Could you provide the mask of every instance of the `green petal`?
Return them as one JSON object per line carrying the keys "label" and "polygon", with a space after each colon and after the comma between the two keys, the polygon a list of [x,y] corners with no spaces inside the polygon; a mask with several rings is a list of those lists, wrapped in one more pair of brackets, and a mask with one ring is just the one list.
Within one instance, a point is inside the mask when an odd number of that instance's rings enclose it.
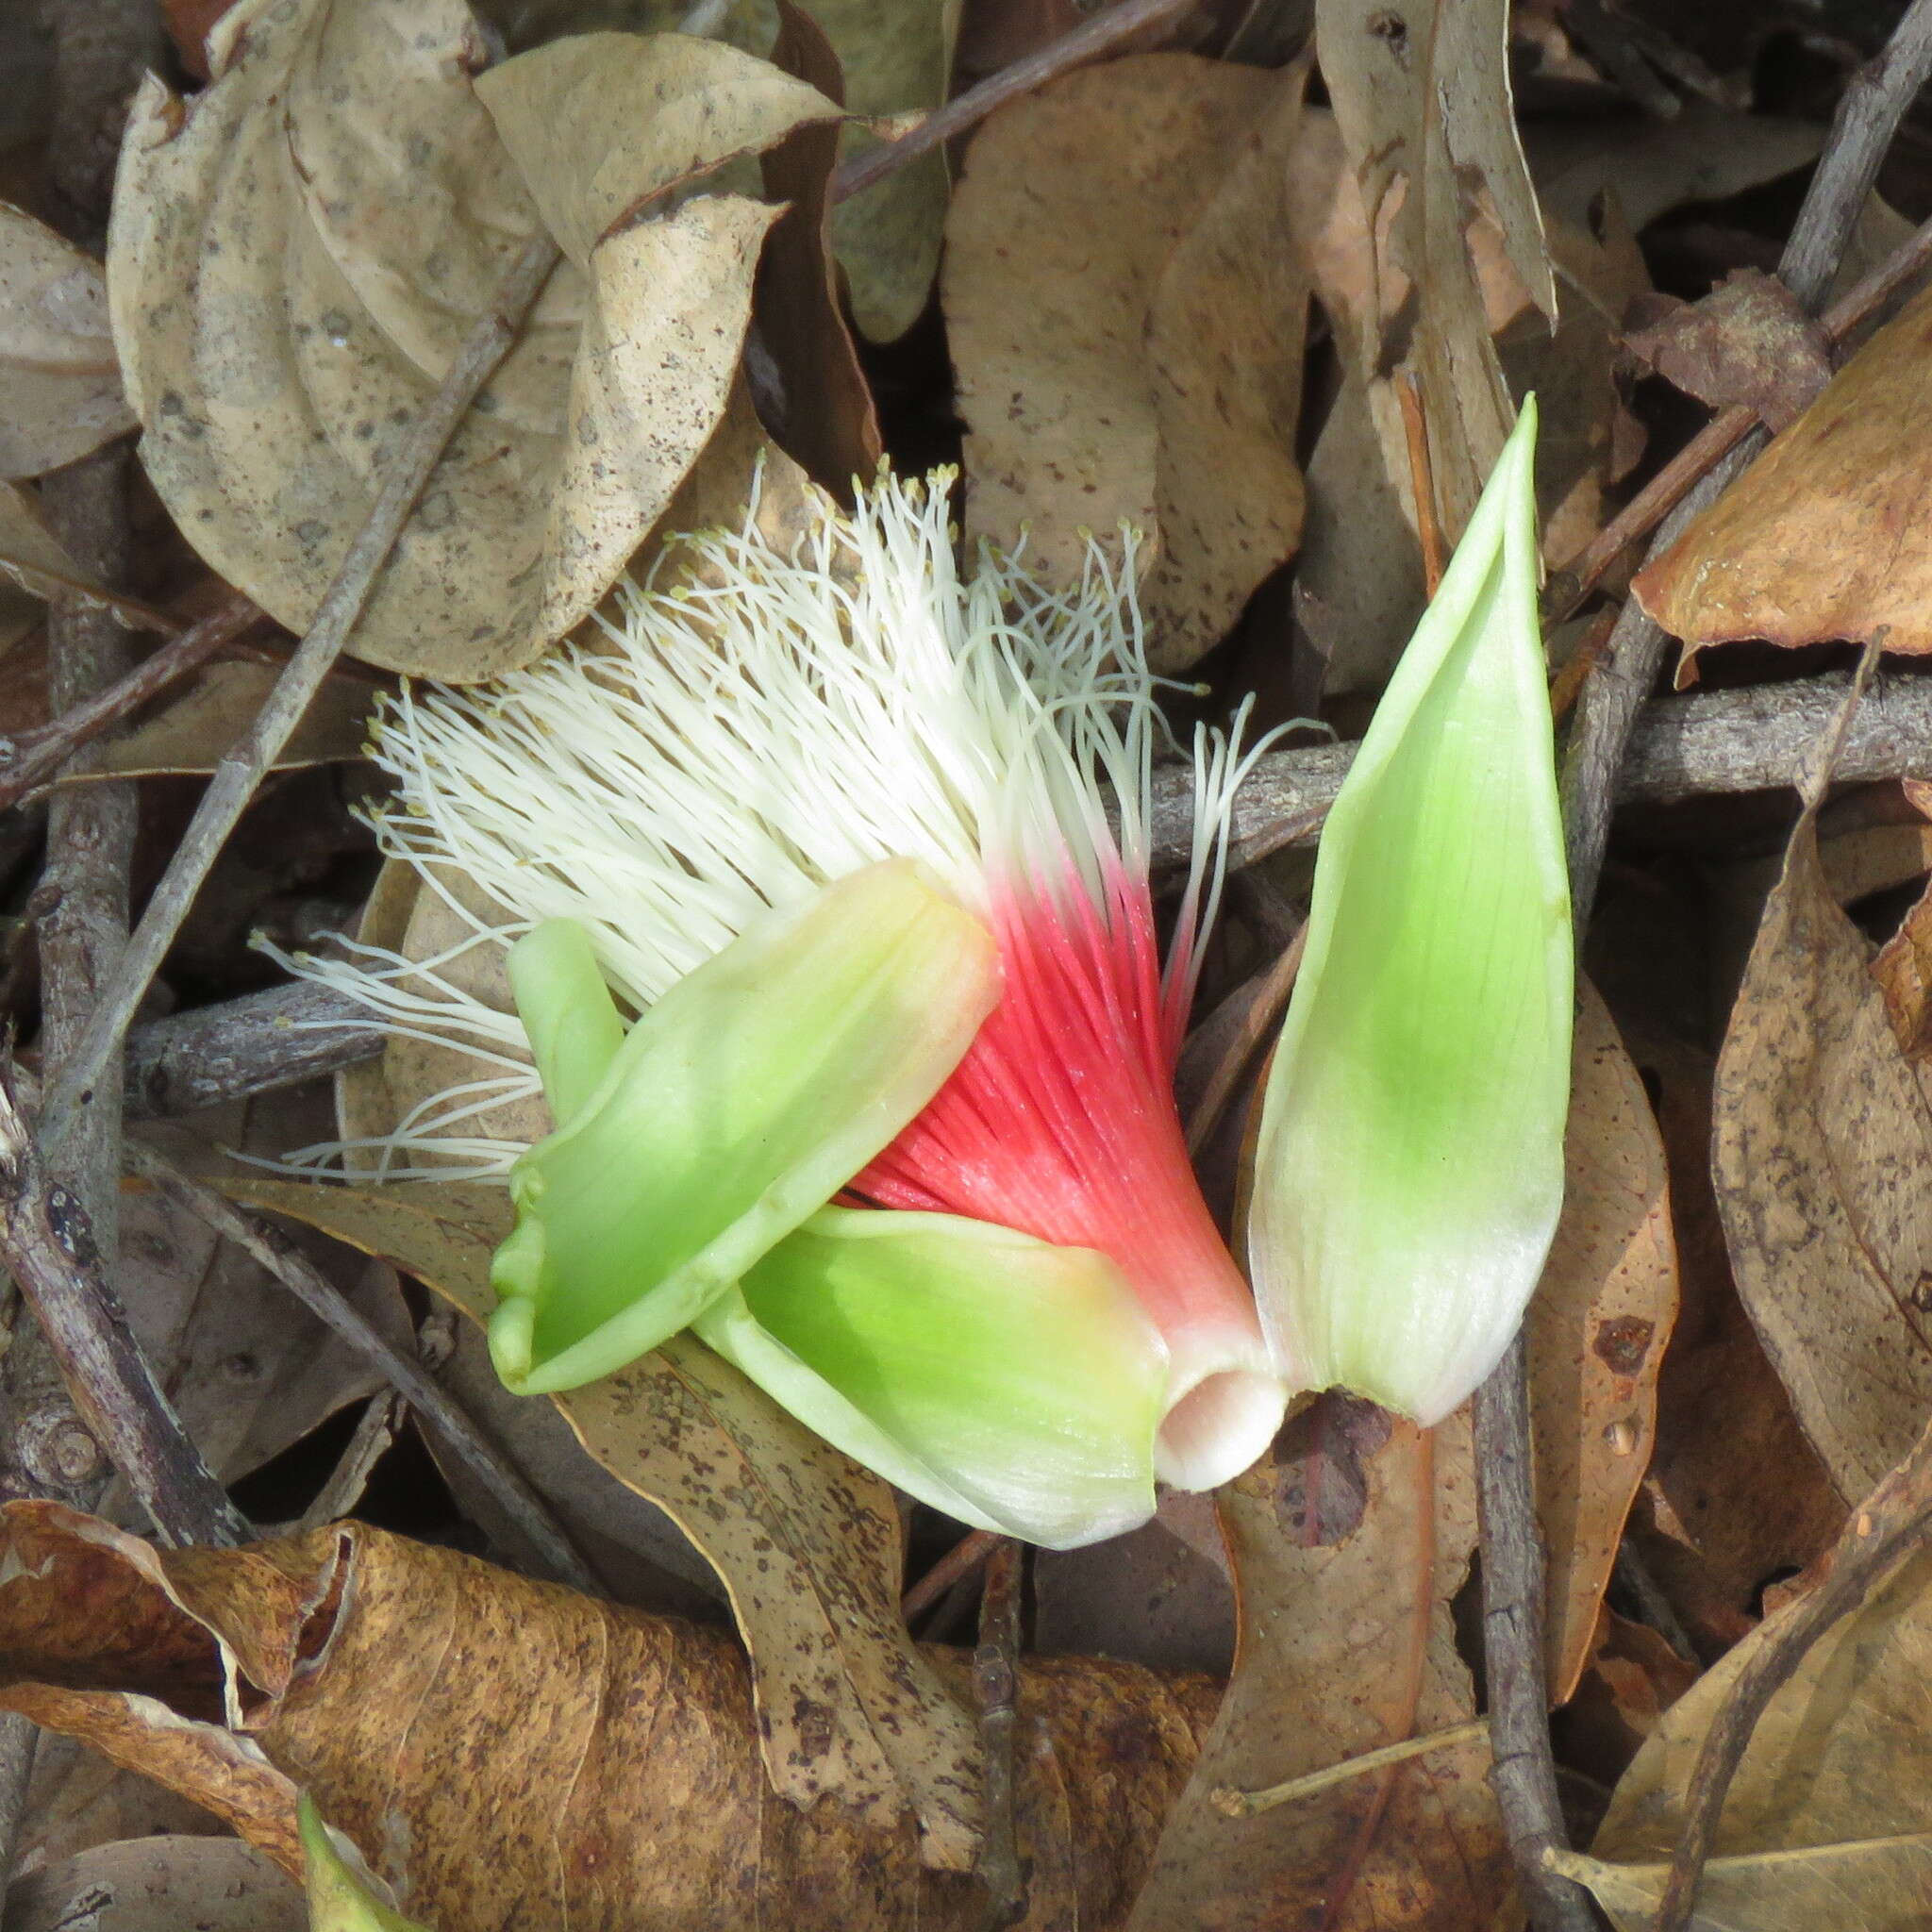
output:
{"label": "green petal", "polygon": [[1289,1372],[1309,1386],[1344,1385],[1428,1424],[1442,1417],[1475,1386],[1508,1344],[1541,1271],[1561,1206],[1574,977],[1569,902],[1537,600],[1533,401],[1527,401],[1439,591],[1397,668],[1326,824],[1320,850],[1305,957],[1266,1087],[1248,1231],[1252,1274],[1270,1337]]}
{"label": "green petal", "polygon": [[1091,1250],[1058,1247],[993,1224],[938,1214],[827,1208],[777,1246],[697,1320],[696,1332],[816,1432],[909,1493],[967,1523],[1061,1549],[1101,1540],[1145,1522],[1155,1508],[1153,1457],[1168,1371],[1167,1349],[1115,1262]]}
{"label": "green petal", "polygon": [[[952,1071],[999,995],[999,968],[991,934],[910,861],[894,859],[828,886],[802,908],[767,917],[674,988],[630,1028],[603,1079],[562,1126],[521,1158],[510,1178],[519,1224],[496,1253],[491,1279],[502,1300],[490,1326],[491,1353],[504,1382],[523,1393],[566,1390],[614,1371],[685,1326],[773,1245],[825,1203],[916,1115]],[[569,1045],[569,1086],[582,1081],[585,1031]],[[534,1032],[549,1052],[564,1036],[541,1019]]]}
{"label": "green petal", "polygon": [[555,1122],[561,1127],[575,1118],[601,1086],[624,1041],[625,1024],[601,973],[589,929],[575,920],[558,918],[541,923],[508,950],[507,967],[511,990]]}
{"label": "green petal", "polygon": [[427,1932],[425,1928],[379,1901],[340,1850],[308,1793],[302,1793],[298,1806],[298,1821],[305,1856],[305,1872],[310,1932]]}

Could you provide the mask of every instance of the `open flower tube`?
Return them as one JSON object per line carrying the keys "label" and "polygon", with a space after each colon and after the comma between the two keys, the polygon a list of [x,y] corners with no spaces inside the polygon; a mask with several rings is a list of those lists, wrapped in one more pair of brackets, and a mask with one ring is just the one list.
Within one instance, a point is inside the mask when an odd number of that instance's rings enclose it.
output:
{"label": "open flower tube", "polygon": [[[491,688],[404,692],[380,718],[374,754],[398,785],[376,823],[385,850],[464,907],[479,892],[502,916],[473,923],[476,943],[507,943],[515,1015],[466,996],[450,972],[363,949],[297,968],[351,991],[402,1033],[464,1043],[485,1067],[366,1149],[391,1176],[449,1172],[452,1156],[508,1180],[519,1219],[496,1258],[492,1355],[512,1389],[555,1391],[610,1372],[688,1325],[840,1447],[959,1518],[1064,1547],[1120,1531],[1151,1513],[1154,1479],[1202,1489],[1234,1476],[1268,1445],[1286,1402],[1249,1291],[1213,1225],[1188,1162],[1171,1081],[1224,861],[1227,809],[1241,770],[1232,742],[1198,735],[1193,858],[1164,960],[1155,929],[1145,823],[1159,715],[1129,586],[1097,551],[1078,590],[1052,592],[1007,558],[958,574],[942,492],[886,477],[849,518],[826,504],[796,551],[782,555],[753,531],[682,540],[683,588],[626,591],[623,621]],[[541,1087],[557,1127],[532,1147],[475,1138],[478,1112]]]}

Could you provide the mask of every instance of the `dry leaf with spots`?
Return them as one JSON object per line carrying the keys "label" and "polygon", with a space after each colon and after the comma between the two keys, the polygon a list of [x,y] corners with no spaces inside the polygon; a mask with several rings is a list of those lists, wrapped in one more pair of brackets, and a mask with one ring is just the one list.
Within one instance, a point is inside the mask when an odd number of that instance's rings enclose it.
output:
{"label": "dry leaf with spots", "polygon": [[1291,1418],[1271,1455],[1221,1495],[1243,1618],[1234,1677],[1193,1774],[1164,1831],[1158,1869],[1131,1921],[1135,1932],[1212,1932],[1266,1924],[1374,1929],[1485,1925],[1510,1888],[1499,1818],[1486,1781],[1487,1744],[1464,1741],[1241,1820],[1225,1815],[1216,1792],[1257,1790],[1474,1717],[1474,1687],[1457,1651],[1449,1603],[1464,1580],[1475,1536],[1473,1466],[1466,1420],[1461,1414],[1428,1434],[1353,1398],[1328,1393]]}
{"label": "dry leaf with spots", "polygon": [[134,417],[124,396],[108,318],[107,290],[100,265],[22,209],[0,203],[0,478],[27,478],[75,460],[134,426]]}
{"label": "dry leaf with spots", "polygon": [[[1692,1925],[1700,1932],[1786,1932],[1798,1925],[1857,1926],[1860,1932],[1919,1932],[1932,1893],[1932,1557],[1921,1553],[1824,1635],[1774,1696],[1746,1748],[1717,1828]],[[1788,1611],[1773,1618],[1721,1660],[1669,1710],[1619,1785],[1589,1856],[1567,1857],[1561,1866],[1588,1884],[1621,1932],[1642,1932],[1649,1924],[1682,1823],[1685,1787],[1703,1738],[1750,1657],[1774,1638]]]}
{"label": "dry leaf with spots", "polygon": [[[410,1913],[440,1928],[627,1932],[642,1923],[735,1929],[750,1918],[832,1932],[967,1932],[983,1915],[984,1892],[967,1874],[923,1870],[909,1819],[867,1820],[831,1796],[798,1810],[764,1783],[744,1657],[727,1637],[593,1602],[458,1556],[352,1524],[237,1552],[162,1552],[56,1505],[23,1504],[6,1511],[0,1594],[1,1701],[200,1798],[291,1873],[301,1871],[294,1797],[307,1789]],[[1023,1825],[1042,1890],[1074,1924],[1116,1928],[1150,1858],[1157,1822],[1193,1758],[1214,1691],[1207,1682],[1087,1659],[1032,1662],[1022,1669]],[[929,1652],[932,1666],[963,1692],[965,1659]]]}
{"label": "dry leaf with spots", "polygon": [[1092,536],[1113,546],[1123,521],[1146,539],[1139,561],[1151,656],[1158,669],[1180,670],[1221,639],[1262,579],[1292,555],[1301,526],[1302,484],[1293,458],[1307,284],[1293,224],[1286,159],[1297,142],[1302,78],[1168,54],[1133,57],[1074,75],[996,113],[974,140],[949,222],[943,295],[967,429],[968,533],[1010,547],[1024,534],[1026,557],[1053,582],[1078,582]]}
{"label": "dry leaf with spots", "polygon": [[[114,325],[149,477],[206,559],[293,630],[304,628],[375,498],[386,463],[521,251],[548,220],[570,257],[439,464],[349,643],[353,653],[389,667],[467,681],[525,663],[590,611],[665,510],[723,414],[738,367],[760,243],[778,210],[738,193],[702,193],[667,207],[660,199],[697,174],[834,108],[812,91],[749,56],[679,36],[600,38],[594,72],[544,48],[487,75],[491,108],[470,77],[485,63],[484,41],[460,0],[434,0],[410,11],[408,31],[376,0],[243,0],[213,33],[214,83],[188,105],[149,82],[129,119],[109,246]],[[640,115],[660,91],[676,111]],[[606,232],[646,203],[656,211]]]}
{"label": "dry leaf with spots", "polygon": [[1908,655],[1932,650],[1932,565],[1920,537],[1930,458],[1917,428],[1920,402],[1932,371],[1932,291],[1924,291],[1871,339],[1791,426],[1659,558],[1640,572],[1632,587],[1647,613],[1686,643],[1680,682],[1688,680],[1697,652],[1711,644],[1755,638],[1790,647],[1836,638],[1867,641],[1882,634],[1886,650]]}

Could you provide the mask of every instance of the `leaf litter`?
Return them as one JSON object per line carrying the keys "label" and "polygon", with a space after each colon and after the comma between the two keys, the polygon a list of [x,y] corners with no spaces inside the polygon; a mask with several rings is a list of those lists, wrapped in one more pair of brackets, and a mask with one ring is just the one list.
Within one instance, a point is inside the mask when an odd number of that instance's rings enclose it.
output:
{"label": "leaf litter", "polygon": [[[1741,47],[1644,4],[1606,35],[1591,8],[1263,4],[1242,21],[1131,5],[1136,24],[1077,61],[1053,55],[1083,10],[1034,0],[185,1],[163,11],[184,91],[150,79],[134,97],[118,171],[105,273],[39,186],[51,135],[8,123],[0,211],[5,726],[22,733],[77,610],[121,623],[142,653],[233,586],[294,636],[313,618],[404,433],[458,353],[510,260],[547,233],[563,258],[457,431],[327,684],[239,833],[206,917],[164,968],[157,997],[190,1008],[270,983],[250,922],[309,942],[333,927],[420,964],[460,931],[437,896],[287,814],[347,824],[369,704],[398,674],[477,681],[535,659],[680,531],[743,523],[784,543],[886,454],[964,471],[955,508],[969,543],[1015,544],[1064,588],[1126,522],[1141,533],[1138,594],[1183,722],[1253,691],[1258,724],[1313,710],[1356,734],[1521,397],[1536,391],[1546,426],[1537,473],[1546,559],[1562,564],[1613,519],[1707,412],[1741,401],[1775,432],[1767,454],[1636,576],[1721,711],[1729,686],[1801,692],[1817,661],[1791,649],[1880,638],[1908,692],[1925,629],[1913,400],[1924,390],[1924,296],[1837,353],[1768,273],[1844,81],[1811,42],[1810,94],[1754,98]],[[476,1064],[421,1040],[338,1074],[338,1125],[318,1089],[142,1132],[261,1209],[375,1319],[387,1346],[432,1361],[589,1557],[614,1603],[529,1582],[501,1560],[515,1532],[440,1445],[425,1456],[380,1371],[293,1315],[270,1276],[156,1200],[130,1199],[116,1270],[134,1330],[199,1449],[268,1540],[242,1553],[161,1550],[118,1485],[79,1513],[18,1502],[8,1514],[0,1643],[12,1705],[48,1735],[25,1824],[39,1868],[8,1899],[24,1924],[136,1885],[298,1922],[305,1790],[344,1837],[337,1903],[309,1923],[977,1924],[981,1832],[1008,1812],[1029,1889],[1024,1924],[1188,1928],[1270,1923],[1494,1930],[1524,1922],[1510,1855],[1522,1828],[1491,1786],[1467,1413],[1427,1434],[1338,1392],[1292,1413],[1272,1452],[1211,1503],[1174,1498],[1115,1543],[1040,1559],[1008,1796],[981,1780],[999,1699],[962,1652],[915,1643],[899,1608],[908,1576],[945,1574],[929,1634],[970,1641],[970,1547],[820,1441],[690,1337],[616,1376],[533,1404],[495,1384],[475,1328],[508,1198],[450,1179],[381,1187],[269,1178],[222,1152],[379,1132]],[[1691,797],[1622,821],[1580,986],[1563,1218],[1526,1325],[1557,1757],[1592,1818],[1553,1856],[1622,1928],[1650,1925],[1679,1849],[1692,1762],[1740,1676],[1828,1574],[1821,1557],[1932,1412],[1932,845],[1922,741],[1900,741],[1886,784],[1852,790],[1790,828],[1789,793]],[[1932,1822],[1923,1816],[1923,1558],[1907,1560],[1807,1651],[1746,1742],[1691,1924],[1903,1928],[1932,1889]],[[132,708],[67,776],[138,787],[144,852],[268,700],[280,646],[226,653]],[[1291,845],[1236,876],[1198,1012],[1280,975],[1307,858]],[[1932,182],[1907,142],[1849,224],[1834,291],[1914,245]],[[969,79],[1041,62],[937,149],[844,194],[842,164],[956,100]],[[139,429],[141,481],[124,512],[125,562],[73,523],[64,474]],[[1559,704],[1591,689],[1628,566],[1552,640]],[[1230,1062],[1221,1128],[1201,1150],[1211,1196],[1236,1202],[1258,1052]],[[41,818],[0,840],[24,935]],[[395,1528],[272,1533],[327,1498]],[[33,1041],[32,949],[10,941],[8,1016]],[[179,1795],[261,1849],[183,1833]],[[508,1001],[500,957],[466,969]]]}

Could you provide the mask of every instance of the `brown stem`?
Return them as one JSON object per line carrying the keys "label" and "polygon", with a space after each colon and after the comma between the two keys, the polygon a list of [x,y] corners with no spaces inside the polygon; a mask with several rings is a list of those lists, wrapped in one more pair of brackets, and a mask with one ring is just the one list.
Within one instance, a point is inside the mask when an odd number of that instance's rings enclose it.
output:
{"label": "brown stem", "polygon": [[975,1529],[965,1536],[908,1590],[902,1601],[902,1611],[908,1624],[933,1606],[954,1585],[986,1561],[1003,1540],[994,1532]]}
{"label": "brown stem", "polygon": [[988,1557],[973,1675],[982,1747],[985,1827],[974,1871],[987,1890],[986,1928],[991,1932],[1014,1924],[1024,1916],[1026,1899],[1017,1840],[1015,1774],[1015,1741],[1022,1571],[1021,1546],[1010,1538],[999,1537]]}
{"label": "brown stem", "polygon": [[51,1343],[78,1412],[152,1519],[163,1543],[233,1546],[247,1540],[251,1531],[189,1439],[146,1361],[107,1276],[88,1216],[71,1190],[51,1178],[23,1116],[20,1100],[23,1077],[8,1053],[0,1049],[0,1259],[21,1286]]}
{"label": "brown stem", "polygon": [[834,173],[829,198],[835,206],[973,127],[1001,106],[1108,53],[1138,31],[1180,15],[1192,0],[1116,0],[1114,4],[1038,52],[1014,62],[934,111],[898,140],[878,144],[852,157]]}

